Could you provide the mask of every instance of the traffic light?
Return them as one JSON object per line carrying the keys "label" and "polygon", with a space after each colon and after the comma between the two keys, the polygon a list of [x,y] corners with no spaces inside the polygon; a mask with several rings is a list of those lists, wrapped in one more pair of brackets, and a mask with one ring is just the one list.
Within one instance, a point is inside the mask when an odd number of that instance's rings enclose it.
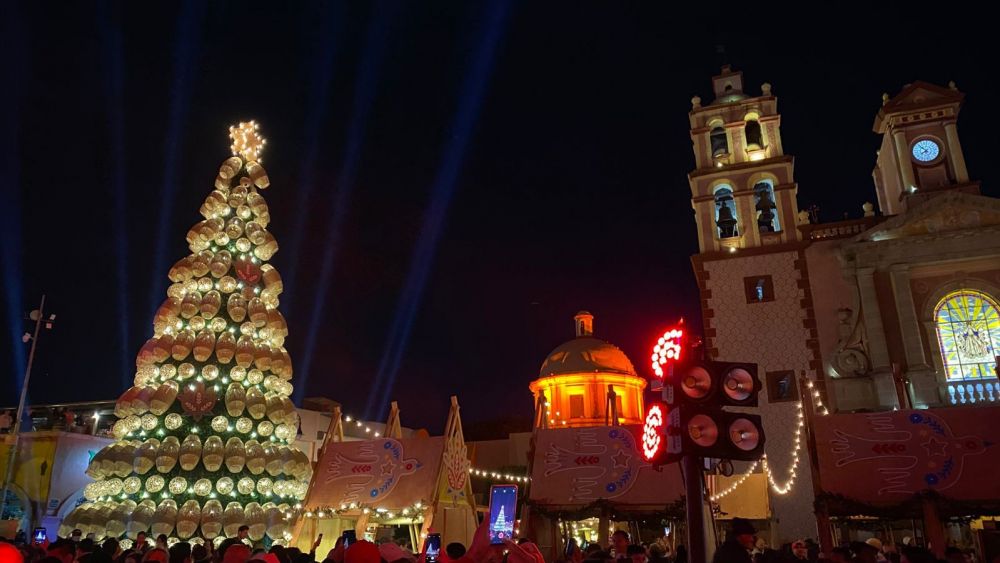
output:
{"label": "traffic light", "polygon": [[686,455],[734,460],[757,460],[763,455],[765,438],[760,416],[722,410],[726,407],[757,407],[761,386],[756,363],[701,360],[699,350],[691,350],[682,323],[664,332],[653,349],[652,366],[656,378],[652,380],[642,439],[643,457],[655,467],[678,460]]}

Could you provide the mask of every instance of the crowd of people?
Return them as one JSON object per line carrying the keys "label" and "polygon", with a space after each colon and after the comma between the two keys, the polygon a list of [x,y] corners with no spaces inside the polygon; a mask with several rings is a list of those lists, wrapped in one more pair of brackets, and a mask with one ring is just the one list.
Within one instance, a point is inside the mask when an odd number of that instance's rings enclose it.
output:
{"label": "crowd of people", "polygon": [[[740,518],[734,518],[728,539],[715,551],[713,563],[817,563],[822,560],[832,563],[980,563],[972,551],[963,551],[954,547],[947,548],[945,561],[940,560],[928,549],[914,545],[885,545],[875,537],[863,542],[857,541],[834,547],[828,555],[821,554],[817,544],[807,539],[797,540],[778,550],[769,548],[763,540],[757,536],[751,522]],[[1000,563],[999,556],[991,563]]]}
{"label": "crowd of people", "polygon": [[[507,541],[500,545],[490,545],[487,521],[477,529],[471,544],[451,543],[445,546],[436,562],[430,560],[387,538],[374,543],[362,540],[345,547],[342,537],[324,557],[318,559],[315,551],[321,542],[316,540],[310,552],[275,544],[268,549],[249,540],[249,527],[241,526],[236,537],[227,539],[216,547],[210,542],[201,543],[177,542],[169,545],[165,534],[152,539],[142,532],[132,542],[124,543],[116,539],[107,539],[99,543],[74,530],[69,538],[61,538],[51,543],[28,543],[22,535],[11,542],[0,539],[0,563],[401,563],[546,563],[539,547],[529,540]],[[832,563],[980,563],[972,553],[949,547],[944,561],[939,561],[929,550],[916,546],[885,546],[875,538],[834,548],[829,555],[821,555],[815,543],[808,540],[797,540],[778,550],[768,548],[749,521],[737,518],[733,522],[729,535],[715,552],[713,563],[818,563],[822,560]],[[682,544],[673,549],[662,541],[649,544],[632,543],[627,532],[619,530],[612,535],[610,545],[604,546],[594,543],[582,547],[570,542],[563,556],[553,563],[688,563],[687,552]],[[991,563],[1000,563],[999,557]]]}

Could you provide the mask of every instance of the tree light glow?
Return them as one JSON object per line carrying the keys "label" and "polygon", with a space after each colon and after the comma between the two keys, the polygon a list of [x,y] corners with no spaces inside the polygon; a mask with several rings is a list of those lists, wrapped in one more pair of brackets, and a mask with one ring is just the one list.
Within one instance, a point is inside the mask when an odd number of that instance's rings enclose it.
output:
{"label": "tree light glow", "polygon": [[260,155],[266,143],[266,139],[261,136],[258,130],[259,126],[254,120],[247,122],[242,122],[229,128],[229,135],[232,142],[231,149],[233,156],[240,156],[249,161],[260,161]]}

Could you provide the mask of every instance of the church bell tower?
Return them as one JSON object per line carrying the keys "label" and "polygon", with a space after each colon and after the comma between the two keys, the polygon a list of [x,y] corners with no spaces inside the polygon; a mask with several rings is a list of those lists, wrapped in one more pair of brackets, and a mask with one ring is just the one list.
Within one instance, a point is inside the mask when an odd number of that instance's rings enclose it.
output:
{"label": "church bell tower", "polygon": [[883,94],[883,103],[872,129],[883,136],[873,176],[880,208],[884,215],[895,215],[903,212],[910,206],[942,192],[957,189],[979,194],[978,183],[970,181],[957,131],[956,122],[964,96],[951,82],[947,88],[924,82],[918,81],[904,87],[900,93],[891,99],[888,94]]}
{"label": "church bell tower", "polygon": [[726,251],[735,252],[739,249],[796,241],[800,238],[797,228],[798,209],[796,200],[797,186],[793,178],[793,157],[784,155],[780,133],[780,118],[770,84],[763,83],[760,96],[751,96],[744,92],[742,74],[726,65],[712,80],[714,99],[704,106],[700,97],[694,96],[689,116],[696,168],[688,174],[701,252]]}

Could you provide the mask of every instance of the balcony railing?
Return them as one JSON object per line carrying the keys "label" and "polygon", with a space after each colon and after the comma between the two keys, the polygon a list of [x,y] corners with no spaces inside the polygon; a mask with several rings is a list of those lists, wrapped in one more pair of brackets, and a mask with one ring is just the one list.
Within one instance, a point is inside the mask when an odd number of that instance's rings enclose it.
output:
{"label": "balcony railing", "polygon": [[863,232],[885,219],[885,217],[874,217],[874,216],[828,223],[811,224],[801,225],[798,227],[808,239],[813,241],[843,238],[854,236]]}
{"label": "balcony railing", "polygon": [[1000,402],[1000,380],[993,379],[978,381],[963,381],[951,382],[947,384],[948,399],[951,405],[968,405],[984,403],[993,403]]}

